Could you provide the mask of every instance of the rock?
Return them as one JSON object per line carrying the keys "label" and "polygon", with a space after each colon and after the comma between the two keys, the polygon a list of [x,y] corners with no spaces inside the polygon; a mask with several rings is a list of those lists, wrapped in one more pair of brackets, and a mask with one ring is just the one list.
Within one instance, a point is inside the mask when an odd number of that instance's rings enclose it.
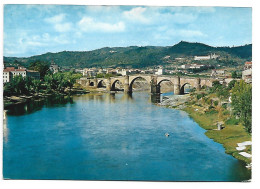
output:
{"label": "rock", "polygon": [[252,163],[249,164],[248,165],[247,163],[246,168],[251,169],[252,167]]}
{"label": "rock", "polygon": [[222,128],[222,123],[218,122],[217,124],[218,130],[222,130],[223,126]]}
{"label": "rock", "polygon": [[239,151],[241,151],[247,148],[244,146],[239,146],[241,147],[237,147],[235,148]]}
{"label": "rock", "polygon": [[253,156],[251,154],[244,152],[240,152],[239,154],[247,158],[251,158]]}
{"label": "rock", "polygon": [[237,144],[239,147],[242,146],[252,145],[252,142],[250,141],[244,141],[246,142],[238,143]]}

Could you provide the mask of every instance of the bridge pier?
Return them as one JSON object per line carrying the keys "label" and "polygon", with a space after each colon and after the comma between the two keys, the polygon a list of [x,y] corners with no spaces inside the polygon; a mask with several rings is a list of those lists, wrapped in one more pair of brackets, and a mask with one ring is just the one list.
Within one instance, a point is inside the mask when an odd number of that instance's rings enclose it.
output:
{"label": "bridge pier", "polygon": [[133,92],[129,90],[129,76],[127,75],[125,76],[124,87],[124,93],[130,93]]}
{"label": "bridge pier", "polygon": [[96,89],[98,86],[98,82],[97,78],[94,78],[94,82],[93,80],[94,85],[93,85]]}
{"label": "bridge pier", "polygon": [[201,79],[200,78],[196,78],[195,81],[195,86],[196,90],[200,91],[201,89]]}
{"label": "bridge pier", "polygon": [[181,94],[180,87],[180,78],[178,75],[175,79],[174,77],[174,94],[176,95],[180,95]]}
{"label": "bridge pier", "polygon": [[111,90],[111,79],[109,77],[107,80],[106,87],[106,89],[109,93]]}
{"label": "bridge pier", "polygon": [[160,93],[160,85],[157,85],[157,76],[152,76],[150,86],[151,84],[151,92],[152,94],[156,94]]}

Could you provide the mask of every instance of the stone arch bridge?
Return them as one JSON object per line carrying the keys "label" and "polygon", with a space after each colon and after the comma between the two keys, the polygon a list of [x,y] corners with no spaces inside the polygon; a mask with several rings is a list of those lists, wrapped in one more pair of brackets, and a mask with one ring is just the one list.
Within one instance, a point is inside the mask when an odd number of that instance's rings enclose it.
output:
{"label": "stone arch bridge", "polygon": [[131,93],[133,90],[133,84],[136,79],[141,78],[145,79],[150,86],[151,90],[151,93],[160,93],[161,82],[168,81],[174,86],[174,94],[181,95],[179,94],[184,94],[184,87],[186,84],[190,84],[190,85],[198,90],[200,90],[202,86],[205,86],[212,87],[212,84],[215,79],[207,78],[188,77],[170,76],[158,76],[152,75],[140,74],[138,75],[130,75],[122,76],[107,78],[96,78],[92,79],[86,78],[81,78],[77,80],[77,84],[78,83],[85,87],[90,87],[95,88],[106,87],[107,92],[108,91],[115,91],[115,85],[117,82],[121,82],[124,86],[124,92],[127,93]]}

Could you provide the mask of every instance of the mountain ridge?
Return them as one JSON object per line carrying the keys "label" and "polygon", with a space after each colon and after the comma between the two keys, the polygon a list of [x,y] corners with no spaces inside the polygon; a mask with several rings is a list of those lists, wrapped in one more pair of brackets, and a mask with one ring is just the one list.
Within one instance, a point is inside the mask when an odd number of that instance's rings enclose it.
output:
{"label": "mountain ridge", "polygon": [[250,60],[252,57],[252,44],[247,44],[242,46],[230,47],[214,47],[203,43],[195,42],[180,41],[180,42],[172,46],[140,46],[118,47],[105,47],[89,51],[63,51],[54,53],[50,52],[45,53],[40,55],[36,55],[29,57],[4,57],[4,63],[20,63],[21,65],[28,66],[30,62],[37,61],[42,61],[50,63],[54,63],[60,66],[67,67],[71,67],[78,68],[99,66],[100,67],[127,66],[136,67],[136,68],[167,64],[167,60],[166,62],[163,57],[170,56],[172,60],[178,57],[185,57],[200,56],[207,55],[211,53],[217,53],[223,56],[229,56],[240,59]]}

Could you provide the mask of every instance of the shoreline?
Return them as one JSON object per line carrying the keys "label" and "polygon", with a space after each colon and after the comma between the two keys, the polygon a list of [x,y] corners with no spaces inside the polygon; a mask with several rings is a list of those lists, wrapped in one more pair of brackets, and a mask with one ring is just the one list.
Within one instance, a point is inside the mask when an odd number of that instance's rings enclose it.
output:
{"label": "shoreline", "polygon": [[41,101],[49,97],[54,96],[66,96],[70,95],[85,94],[89,93],[89,91],[79,90],[73,90],[68,93],[64,93],[56,92],[56,91],[53,93],[38,93],[27,95],[20,95],[14,96],[16,95],[10,96],[5,96],[3,99],[4,109],[5,111],[7,107],[8,108],[12,106],[18,105],[25,104],[31,101]]}
{"label": "shoreline", "polygon": [[[186,103],[192,99],[191,95],[188,94],[184,95],[174,95],[164,96],[161,102],[156,104],[159,106],[176,109],[184,111],[202,128],[206,130],[205,135],[209,138],[223,146],[225,150],[225,153],[231,155],[238,160],[244,162],[246,168],[251,169],[252,164],[251,163],[251,157],[246,157],[241,154],[245,153],[240,150],[251,151],[251,144],[244,146],[239,149],[242,143],[251,141],[251,136],[247,134],[242,125],[229,125],[223,124],[224,126],[222,129],[218,130],[217,121],[218,123],[218,115],[207,115],[203,110],[204,107],[197,107],[187,106]],[[239,133],[238,137],[237,135],[232,133]]]}

